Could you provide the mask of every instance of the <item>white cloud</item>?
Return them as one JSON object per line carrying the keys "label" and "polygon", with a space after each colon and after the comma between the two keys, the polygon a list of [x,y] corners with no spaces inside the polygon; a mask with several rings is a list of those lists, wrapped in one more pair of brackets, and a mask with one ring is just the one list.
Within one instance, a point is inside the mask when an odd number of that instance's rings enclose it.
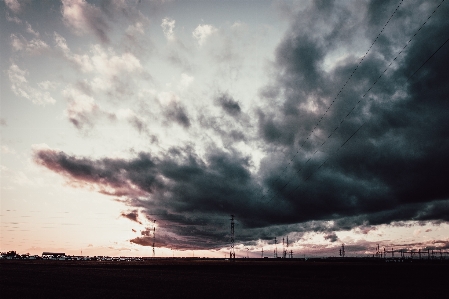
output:
{"label": "white cloud", "polygon": [[194,81],[194,77],[183,73],[181,76],[181,79],[180,84],[182,88],[186,88]]}
{"label": "white cloud", "polygon": [[68,100],[68,104],[67,108],[64,112],[65,116],[78,128],[82,128],[85,124],[92,125],[92,116],[98,112],[99,112],[99,107],[95,102],[94,98],[83,93],[75,89],[71,88],[68,88],[63,91],[63,96]]}
{"label": "white cloud", "polygon": [[[96,72],[101,76],[108,78],[120,75],[124,73],[141,72],[143,68],[138,58],[136,58],[132,53],[126,52],[118,56],[112,48],[106,49],[99,45],[93,45],[88,56],[88,54],[74,54],[69,48],[64,38],[55,32],[54,35],[56,46],[63,54],[65,58],[74,64],[83,72]],[[107,82],[104,82],[104,79],[100,78],[100,80],[103,87],[111,85]]]}
{"label": "white cloud", "polygon": [[23,36],[19,35],[11,34],[10,38],[11,40],[11,45],[14,51],[24,51],[28,53],[29,54],[36,55],[40,54],[44,51],[49,49],[49,46],[43,41],[37,38],[34,38],[30,41],[26,40]]}
{"label": "white cloud", "polygon": [[58,34],[59,33],[54,32],[54,39],[57,47],[65,53],[69,53],[70,51],[70,50],[67,45],[65,38]]}
{"label": "white cloud", "polygon": [[145,33],[144,31],[144,27],[143,23],[139,22],[137,22],[133,25],[129,25],[126,31],[127,34],[132,35],[136,35],[134,34],[138,33],[143,35]]}
{"label": "white cloud", "polygon": [[102,41],[107,43],[108,39],[106,32],[109,28],[108,24],[106,23],[102,10],[94,5],[88,3],[84,0],[62,0],[62,4],[61,11],[65,24],[75,32],[76,34],[81,35],[88,32],[92,33],[98,37]]}
{"label": "white cloud", "polygon": [[166,38],[170,41],[174,40],[175,39],[174,30],[175,24],[175,20],[171,19],[167,17],[162,20],[161,26],[163,30],[163,32]]}
{"label": "white cloud", "polygon": [[83,33],[88,31],[88,21],[86,20],[85,11],[91,9],[96,9],[83,0],[62,0],[62,9],[61,7],[63,18],[67,25],[75,30],[79,34]]}
{"label": "white cloud", "polygon": [[39,83],[38,82],[38,86],[42,89],[46,90],[55,89],[57,84],[58,83],[53,82],[46,80],[48,81],[43,81]]}
{"label": "white cloud", "polygon": [[6,17],[7,21],[16,23],[17,24],[21,24],[22,22],[17,16],[11,17],[7,11],[6,13]]}
{"label": "white cloud", "polygon": [[4,145],[2,145],[1,148],[1,153],[4,154],[15,154],[15,151],[14,150],[9,148],[8,146]]}
{"label": "white cloud", "polygon": [[53,104],[56,102],[50,95],[47,91],[43,92],[30,86],[29,85],[26,77],[29,73],[25,70],[20,69],[17,65],[13,63],[8,70],[8,74],[11,84],[11,88],[14,93],[18,96],[23,97],[33,102],[32,103],[40,105]]}
{"label": "white cloud", "polygon": [[23,40],[23,36],[22,38],[20,38],[14,34],[11,34],[10,38],[11,40],[11,45],[14,51],[22,51],[25,47]]}
{"label": "white cloud", "polygon": [[7,7],[11,10],[16,13],[20,12],[21,8],[21,6],[18,0],[5,0],[5,3]]}
{"label": "white cloud", "polygon": [[201,46],[202,46],[208,37],[212,34],[217,31],[217,29],[211,25],[205,24],[203,25],[198,25],[192,34],[193,36],[197,41],[200,47]]}
{"label": "white cloud", "polygon": [[28,42],[26,46],[26,51],[31,54],[39,54],[44,50],[49,49],[49,47],[44,41],[35,38]]}
{"label": "white cloud", "polygon": [[239,21],[234,22],[231,26],[231,29],[238,29],[240,28],[245,24]]}
{"label": "white cloud", "polygon": [[73,54],[69,48],[68,47],[65,38],[61,36],[57,33],[55,31],[54,35],[54,39],[56,44],[56,48],[58,48],[63,54],[65,58],[74,64],[83,72],[89,72],[93,70],[93,67],[89,58],[88,55],[85,55]]}
{"label": "white cloud", "polygon": [[179,101],[179,96],[172,92],[167,92],[163,91],[165,92],[160,92],[157,96],[157,98],[159,102],[162,106],[167,106],[173,103],[175,103]]}
{"label": "white cloud", "polygon": [[119,75],[123,73],[131,73],[135,71],[139,72],[142,70],[142,66],[137,58],[132,54],[128,52],[121,55],[116,55],[112,49],[105,50],[102,46],[97,45],[92,48],[92,53],[91,60],[95,70],[99,73],[106,76],[111,77]]}
{"label": "white cloud", "polygon": [[26,23],[26,27],[27,27],[26,31],[31,34],[32,34],[36,37],[39,37],[40,36],[39,32],[36,31],[32,28],[31,23],[30,25],[27,21]]}
{"label": "white cloud", "polygon": [[[47,150],[52,149],[45,143],[41,143],[37,144],[32,144],[31,148],[32,148],[33,151]],[[59,149],[57,148],[53,148],[53,150],[55,150],[59,151]]]}
{"label": "white cloud", "polygon": [[72,113],[91,112],[95,109],[96,105],[93,97],[87,95],[77,90],[72,88],[67,88],[69,89],[64,89],[63,94],[65,98],[69,100],[69,114]]}
{"label": "white cloud", "polygon": [[127,108],[125,109],[120,109],[117,111],[117,115],[118,119],[122,120],[125,119],[129,119],[136,116],[136,115],[131,109]]}
{"label": "white cloud", "polygon": [[104,78],[105,77],[97,76],[91,80],[91,86],[94,90],[99,91],[105,91],[109,90],[113,87],[111,81]]}

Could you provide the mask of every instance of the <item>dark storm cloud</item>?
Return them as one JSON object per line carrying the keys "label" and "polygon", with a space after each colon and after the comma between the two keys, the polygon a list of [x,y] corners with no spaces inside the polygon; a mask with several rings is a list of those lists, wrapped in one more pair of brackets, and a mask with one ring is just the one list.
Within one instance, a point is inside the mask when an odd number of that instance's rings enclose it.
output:
{"label": "dark storm cloud", "polygon": [[131,210],[133,211],[123,212],[122,211],[121,216],[130,220],[136,222],[140,224],[143,224],[139,220],[138,210]]}
{"label": "dark storm cloud", "polygon": [[[64,176],[75,186],[83,186],[110,195],[160,221],[158,228],[166,243],[158,244],[183,248],[216,248],[229,243],[229,214],[236,215],[236,240],[252,245],[255,240],[272,240],[274,236],[293,234],[292,241],[311,231],[322,233],[331,241],[337,241],[334,231],[355,229],[362,233],[369,233],[373,226],[411,221],[436,223],[449,221],[449,190],[446,185],[449,174],[449,102],[447,96],[449,92],[449,44],[443,47],[414,76],[409,78],[447,38],[449,30],[449,5],[445,2],[414,38],[414,34],[440,2],[406,2],[402,5],[359,66],[360,61],[398,4],[373,2],[367,6],[357,1],[355,5],[345,2],[335,2],[322,6],[316,1],[296,14],[275,53],[273,80],[261,89],[261,102],[255,112],[258,120],[259,148],[266,151],[257,172],[253,171],[251,158],[233,150],[226,151],[214,147],[206,149],[201,157],[189,147],[176,147],[159,156],[142,153],[131,159],[95,159],[82,158],[51,150],[39,150],[34,153],[36,162]],[[187,128],[190,124],[190,119],[181,104],[171,104],[164,113],[167,118]],[[242,113],[238,102],[228,96],[219,103],[228,115],[234,116]],[[225,122],[208,117],[199,117],[200,125],[219,131]],[[152,237],[149,232],[130,241],[152,247]],[[413,38],[401,55],[394,59],[412,36]],[[241,131],[236,128],[236,139]]]}
{"label": "dark storm cloud", "polygon": [[154,213],[162,232],[169,235],[174,234],[172,238],[176,238],[178,243],[188,247],[214,247],[227,243],[228,214],[239,210],[243,213],[250,213],[254,203],[251,199],[255,188],[251,175],[248,169],[250,161],[248,157],[242,156],[236,152],[226,153],[216,149],[211,149],[204,161],[189,148],[173,148],[162,157],[154,157],[145,153],[141,153],[133,159],[128,160],[120,159],[108,159],[94,160],[70,156],[62,152],[47,149],[35,151],[35,161],[53,171],[66,177],[72,185],[95,189],[102,193],[121,197],[131,206],[144,208],[150,219]]}
{"label": "dark storm cloud", "polygon": [[238,102],[231,96],[227,93],[221,93],[221,94],[217,96],[216,100],[226,113],[233,116],[238,116],[241,112],[241,108]]}
{"label": "dark storm cloud", "polygon": [[329,241],[333,243],[334,242],[338,241],[338,237],[334,232],[329,234],[328,234],[324,236],[324,239]]}
{"label": "dark storm cloud", "polygon": [[223,116],[215,117],[211,116],[206,113],[201,113],[198,119],[200,126],[205,130],[212,130],[214,134],[218,134],[221,138],[223,143],[226,148],[240,141],[248,141],[247,135],[243,132],[248,128],[245,127],[246,123],[242,123],[236,122],[233,118],[232,120],[221,117]]}
{"label": "dark storm cloud", "polygon": [[[361,97],[373,84],[440,2],[436,1],[424,6],[406,4],[394,17],[355,73],[351,75],[361,58],[349,52],[334,66],[326,66],[326,57],[349,45],[357,46],[361,36],[366,35],[372,42],[392,13],[397,5],[374,2],[366,10],[355,11],[336,3],[325,8],[315,5],[299,13],[276,51],[276,67],[278,74],[276,80],[260,92],[268,101],[278,93],[283,103],[279,110],[267,109],[259,111],[259,135],[271,146],[289,153],[286,160],[275,154],[268,157],[263,163],[268,172],[264,180],[274,191],[274,200],[290,206],[293,221],[336,219],[333,229],[348,229],[364,224],[380,224],[410,220],[447,220],[449,192],[445,186],[445,179],[449,174],[448,140],[449,126],[447,121],[449,108],[448,61],[449,47],[444,47],[409,81],[409,76],[446,40],[449,22],[444,16],[449,12],[448,5],[443,6],[435,13],[408,47],[364,98]],[[364,125],[350,141],[340,147],[363,123]],[[339,89],[344,86],[343,92],[335,99]],[[284,213],[285,219],[290,219],[289,213]],[[345,117],[355,107],[352,113]]]}

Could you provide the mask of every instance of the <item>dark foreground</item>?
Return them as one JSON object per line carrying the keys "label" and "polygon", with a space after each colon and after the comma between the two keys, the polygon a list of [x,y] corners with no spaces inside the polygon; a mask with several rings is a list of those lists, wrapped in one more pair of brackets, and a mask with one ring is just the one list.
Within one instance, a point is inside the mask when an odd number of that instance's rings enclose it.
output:
{"label": "dark foreground", "polygon": [[0,261],[0,292],[2,298],[276,298],[437,298],[448,298],[449,290],[449,263],[390,263],[306,262],[302,261],[284,262],[249,261],[239,260],[235,262],[206,260],[167,260],[123,263],[105,262],[35,261]]}

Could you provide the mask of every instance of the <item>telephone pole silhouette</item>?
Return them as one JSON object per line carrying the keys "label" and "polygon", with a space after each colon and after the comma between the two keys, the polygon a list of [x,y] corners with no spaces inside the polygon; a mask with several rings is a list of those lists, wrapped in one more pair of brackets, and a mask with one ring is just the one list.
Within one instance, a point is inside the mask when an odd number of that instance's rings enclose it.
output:
{"label": "telephone pole silhouette", "polygon": [[340,251],[340,255],[341,257],[345,257],[345,251],[344,244],[342,244]]}
{"label": "telephone pole silhouette", "polygon": [[275,246],[274,253],[274,258],[277,258],[277,240],[275,236],[274,241]]}
{"label": "telephone pole silhouette", "polygon": [[153,257],[155,257],[155,227],[156,229],[155,224],[156,220],[152,221],[154,222],[153,229],[153,243],[152,245]]}

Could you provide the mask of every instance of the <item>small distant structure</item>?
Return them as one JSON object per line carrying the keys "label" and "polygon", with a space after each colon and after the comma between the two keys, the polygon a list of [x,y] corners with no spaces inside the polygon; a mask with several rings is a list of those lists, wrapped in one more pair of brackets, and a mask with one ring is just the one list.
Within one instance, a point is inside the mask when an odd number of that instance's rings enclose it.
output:
{"label": "small distant structure", "polygon": [[63,253],[49,252],[44,252],[43,251],[42,256],[64,256],[67,254]]}
{"label": "small distant structure", "polygon": [[67,256],[66,255],[65,253],[58,252],[60,253],[56,252],[43,252],[42,255],[43,258],[53,258],[55,259],[63,256]]}
{"label": "small distant structure", "polygon": [[345,256],[345,249],[344,244],[342,244],[340,249],[339,252],[340,256],[344,258]]}

